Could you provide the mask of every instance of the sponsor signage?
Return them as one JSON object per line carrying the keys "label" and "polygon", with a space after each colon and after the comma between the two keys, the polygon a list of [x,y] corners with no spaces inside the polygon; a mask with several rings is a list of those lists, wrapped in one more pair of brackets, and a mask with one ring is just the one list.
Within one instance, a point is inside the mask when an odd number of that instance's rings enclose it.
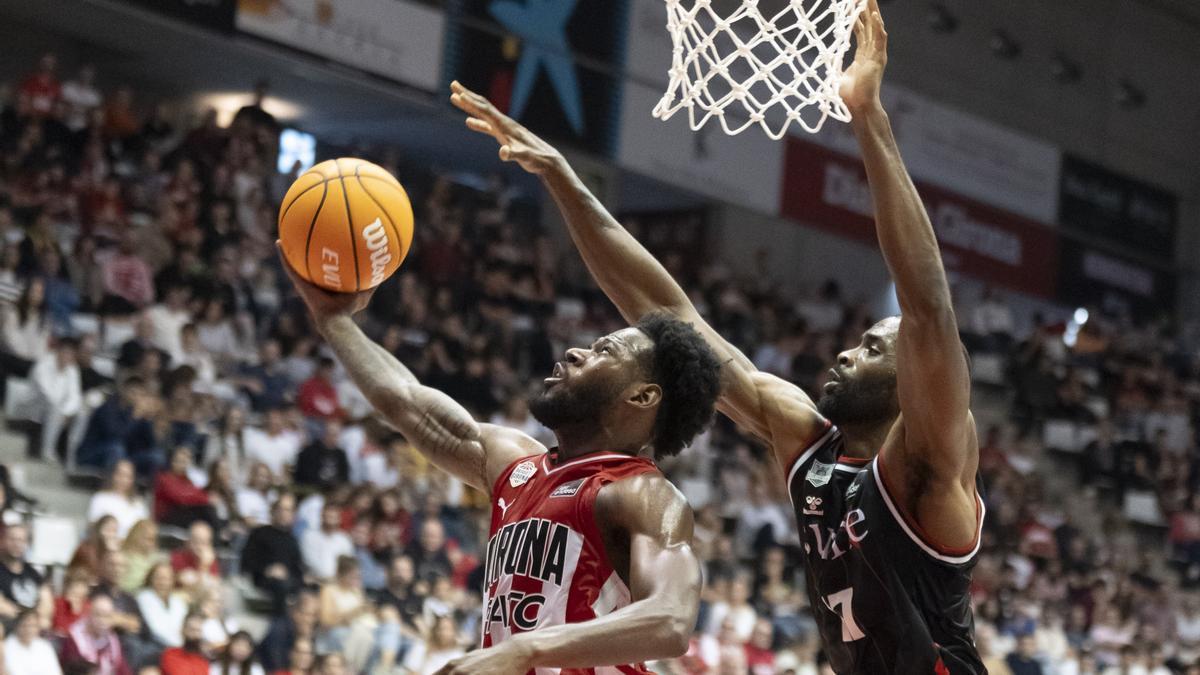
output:
{"label": "sponsor signage", "polygon": [[[968,276],[1036,296],[1054,297],[1057,287],[1058,237],[1053,231],[1027,219],[937,187],[918,181],[917,186],[924,201],[939,241],[947,268]],[[874,245],[876,240],[872,200],[864,169],[857,159],[790,136],[786,141],[785,167],[780,212],[786,217]]]}
{"label": "sponsor signage", "polygon": [[237,0],[125,0],[126,2],[181,19],[187,22],[202,25],[225,32],[232,32],[234,24],[235,7]]}
{"label": "sponsor signage", "polygon": [[1071,305],[1098,307],[1112,313],[1125,314],[1138,318],[1148,318],[1173,310],[1176,292],[1174,275],[1149,267],[1124,256],[1067,240],[1062,244],[1060,267],[1060,300]]}
{"label": "sponsor signage", "polygon": [[459,0],[456,16],[462,16],[451,23],[445,53],[445,81],[456,80],[489,98],[500,109],[546,138],[611,158],[615,152],[621,109],[621,74],[625,55],[626,1],[587,2],[580,0]]}
{"label": "sponsor signage", "polygon": [[[1054,223],[1058,214],[1059,178],[1062,153],[1054,146],[949,107],[898,86],[885,83],[881,95],[905,163],[913,177],[1040,223]],[[859,156],[858,144],[848,124],[829,124],[811,138],[817,143],[855,157]]]}
{"label": "sponsor signage", "polygon": [[380,76],[430,91],[438,88],[446,17],[443,11],[405,0],[237,0],[236,26],[238,30]]}
{"label": "sponsor signage", "polygon": [[1062,172],[1059,221],[1063,226],[1087,235],[1102,237],[1167,261],[1173,260],[1178,218],[1178,201],[1175,195],[1144,183],[1130,179],[1068,154],[1064,160]]}

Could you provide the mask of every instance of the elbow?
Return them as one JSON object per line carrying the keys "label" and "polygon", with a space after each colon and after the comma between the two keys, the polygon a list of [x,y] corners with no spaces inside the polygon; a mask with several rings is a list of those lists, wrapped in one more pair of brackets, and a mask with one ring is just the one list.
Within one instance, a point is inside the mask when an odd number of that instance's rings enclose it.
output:
{"label": "elbow", "polygon": [[661,654],[658,658],[676,658],[684,655],[688,650],[692,629],[695,622],[693,617],[686,617],[675,613],[660,615],[655,622],[655,631],[658,647],[657,651]]}

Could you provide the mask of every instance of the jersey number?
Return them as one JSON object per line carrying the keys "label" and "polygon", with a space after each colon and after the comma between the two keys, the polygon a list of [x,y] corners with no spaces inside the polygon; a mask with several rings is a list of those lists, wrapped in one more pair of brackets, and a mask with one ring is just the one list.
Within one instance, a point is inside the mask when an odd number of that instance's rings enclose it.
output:
{"label": "jersey number", "polygon": [[844,642],[858,641],[866,636],[854,619],[852,606],[853,588],[849,587],[825,597],[825,601],[829,609],[842,618],[842,638]]}

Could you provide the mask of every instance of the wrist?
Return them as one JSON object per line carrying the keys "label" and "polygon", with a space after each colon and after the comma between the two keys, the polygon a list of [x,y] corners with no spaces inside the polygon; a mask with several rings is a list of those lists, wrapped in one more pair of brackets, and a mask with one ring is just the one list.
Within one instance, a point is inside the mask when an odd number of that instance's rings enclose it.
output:
{"label": "wrist", "polygon": [[869,102],[848,107],[851,114],[851,123],[854,128],[867,127],[877,124],[888,122],[888,115],[881,102],[877,97]]}
{"label": "wrist", "polygon": [[521,662],[530,668],[536,667],[540,665],[539,661],[545,655],[545,650],[535,633],[523,633],[514,636],[506,642],[518,655]]}

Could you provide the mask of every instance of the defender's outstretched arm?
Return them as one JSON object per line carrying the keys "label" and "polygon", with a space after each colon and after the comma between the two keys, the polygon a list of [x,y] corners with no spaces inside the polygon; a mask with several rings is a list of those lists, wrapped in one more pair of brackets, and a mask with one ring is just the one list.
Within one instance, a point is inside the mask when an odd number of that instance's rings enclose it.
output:
{"label": "defender's outstretched arm", "polygon": [[545,448],[531,438],[512,430],[476,422],[462,406],[440,391],[421,385],[415,376],[393,356],[366,336],[351,317],[367,305],[372,292],[352,294],[327,292],[298,277],[285,260],[284,267],[312,315],[317,329],[333,350],[351,378],[376,410],[435,465],[471,486],[490,494],[495,477],[519,457],[544,452]]}
{"label": "defender's outstretched arm", "polygon": [[777,458],[786,465],[825,427],[810,398],[800,388],[772,375],[759,372],[748,358],[707,324],[666,269],[610,215],[597,198],[591,193],[555,148],[509,117],[499,112],[487,99],[454,82],[451,101],[470,116],[466,126],[475,131],[491,135],[500,143],[500,159],[519,163],[525,170],[540,177],[560,209],[572,238],[594,279],[630,324],[652,311],[664,311],[695,326],[722,362],[723,387],[717,408],[776,449]]}
{"label": "defender's outstretched arm", "polygon": [[852,127],[859,141],[874,202],[877,234],[882,252],[894,280],[902,315],[897,344],[897,381],[908,456],[897,459],[945,484],[962,485],[974,508],[974,483],[978,454],[970,411],[970,380],[965,352],[959,337],[951,296],[935,233],[921,199],[903,163],[890,123],[878,96],[887,57],[887,35],[876,0],[871,0],[856,29],[858,45],[854,64],[847,71],[840,93],[853,114]]}

